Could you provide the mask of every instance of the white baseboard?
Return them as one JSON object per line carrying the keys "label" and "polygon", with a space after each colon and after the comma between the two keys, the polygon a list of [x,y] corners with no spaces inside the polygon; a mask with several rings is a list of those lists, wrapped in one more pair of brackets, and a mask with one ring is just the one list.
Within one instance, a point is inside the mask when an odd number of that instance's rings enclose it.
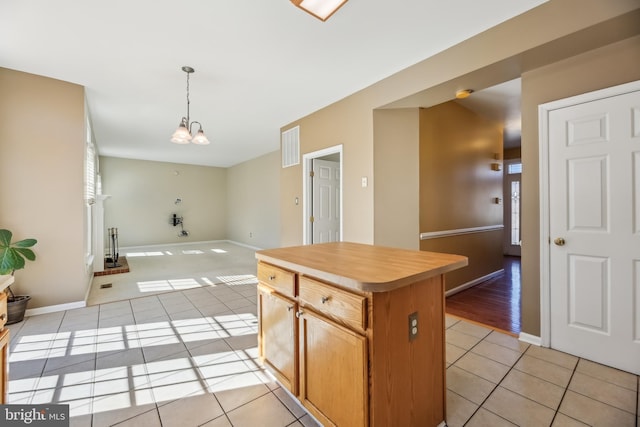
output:
{"label": "white baseboard", "polygon": [[[155,248],[171,246],[182,246],[203,244],[207,244],[223,242],[229,242],[228,240],[222,239],[223,240],[202,241],[182,242],[178,242],[157,244],[130,246],[118,247],[120,254],[124,251],[130,251],[135,249],[148,248]],[[105,256],[109,255],[108,254],[108,250],[105,250]]]}
{"label": "white baseboard", "polygon": [[57,312],[62,311],[73,309],[82,308],[86,307],[86,301],[76,301],[76,302],[47,306],[31,309],[27,309],[25,313],[26,317]]}
{"label": "white baseboard", "polygon": [[250,245],[235,241],[231,240],[226,240],[226,242],[234,244],[239,246],[248,248],[254,250],[258,251],[264,249],[262,248]]}
{"label": "white baseboard", "polygon": [[[160,244],[134,246],[120,247],[118,252],[122,253],[125,251],[129,251],[138,249],[151,248],[156,248],[170,246],[180,246],[197,245],[204,244],[225,243],[229,243],[245,247],[256,250],[261,250],[262,248],[257,247],[238,242],[232,240],[224,239],[219,240],[205,241],[184,242],[180,242]],[[105,249],[105,254],[107,254],[109,250]]]}
{"label": "white baseboard", "polygon": [[523,342],[538,346],[541,346],[542,342],[541,337],[521,332],[519,335],[519,340]]}
{"label": "white baseboard", "polygon": [[445,292],[445,297],[453,295],[470,288],[476,285],[493,278],[505,272],[503,268],[499,270],[491,273],[482,277],[473,280],[458,286]]}

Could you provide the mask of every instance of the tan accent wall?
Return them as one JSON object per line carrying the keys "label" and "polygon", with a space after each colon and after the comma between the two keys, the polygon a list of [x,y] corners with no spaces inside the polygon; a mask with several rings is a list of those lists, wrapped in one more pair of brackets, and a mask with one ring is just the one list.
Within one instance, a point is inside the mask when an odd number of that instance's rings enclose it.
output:
{"label": "tan accent wall", "polygon": [[[302,154],[338,144],[344,144],[344,239],[364,243],[373,243],[375,233],[382,232],[375,220],[374,195],[377,177],[373,176],[374,164],[373,110],[381,108],[426,108],[451,100],[456,89],[469,88],[479,90],[519,77],[524,73],[636,36],[640,33],[640,5],[637,0],[551,0],[542,5],[380,81],[346,98],[284,126],[282,131],[300,124]],[[537,170],[537,145],[525,148],[525,129],[537,129],[537,119],[531,123],[532,114],[527,95],[523,94],[523,153],[524,171],[523,180],[523,241],[539,238],[537,227],[537,182],[534,175],[527,177],[527,171]],[[294,199],[302,193],[302,166],[283,169],[280,180],[281,218],[281,245],[302,244],[302,206],[295,206]],[[523,248],[523,332],[539,334],[539,296],[539,263],[536,244],[529,249]],[[599,81],[601,76],[611,72],[609,81],[620,80],[619,75],[635,73],[638,63],[624,59],[625,69],[613,61],[604,61],[601,69],[583,68],[569,88],[578,89],[582,82]],[[620,49],[622,54],[636,59],[638,47],[626,45]],[[369,188],[360,188],[360,176],[369,176]],[[402,218],[386,218],[384,223],[391,227]],[[551,71],[545,79],[554,80],[555,74]],[[523,91],[532,90],[523,83]],[[385,204],[384,200],[376,200],[375,204]],[[563,89],[555,93],[560,94],[567,90]]]}
{"label": "tan accent wall", "polygon": [[[281,169],[280,177],[281,241],[282,246],[300,245],[303,241],[303,198],[302,155],[338,145],[343,144],[343,233],[344,240],[365,243],[373,243],[373,148],[372,144],[373,132],[373,124],[372,109],[363,109],[362,105],[371,105],[371,100],[364,100],[356,95],[287,126],[282,131],[300,124],[300,142],[301,164]],[[368,177],[368,187],[362,188],[361,177]],[[300,201],[299,205],[294,204],[297,197]]]}
{"label": "tan accent wall", "polygon": [[419,250],[420,218],[419,195],[419,132],[419,108],[412,109],[374,110],[374,174],[376,178],[374,189],[374,242],[379,245]]}
{"label": "tan accent wall", "polygon": [[[175,243],[183,243],[227,239],[227,170],[223,168],[107,157],[100,157],[100,168],[102,179],[103,193],[112,196],[104,202],[105,218],[105,228],[117,227],[119,234],[119,243],[120,247]],[[178,237],[181,227],[170,225],[170,218],[174,214],[184,217],[184,229],[190,233],[185,237]],[[178,204],[174,202],[179,198],[183,201]]]}
{"label": "tan accent wall", "polygon": [[[503,173],[491,169],[492,163],[502,163],[494,158],[502,155],[502,129],[500,125],[488,120],[452,101],[420,111],[420,229],[421,233],[503,225],[503,205],[492,202],[495,197],[503,198]],[[502,269],[502,246],[503,230],[498,230],[466,235],[424,240],[420,241],[420,249],[437,252],[449,252],[469,257],[469,266],[446,275],[446,286],[448,290]]]}
{"label": "tan accent wall", "polygon": [[14,292],[31,295],[29,309],[52,305],[83,301],[91,279],[92,270],[85,260],[85,234],[84,169],[85,129],[84,88],[70,83],[7,69],[0,67],[0,180],[1,184],[0,227],[10,229],[14,234],[14,239],[37,238],[38,244],[34,247],[37,259],[15,274]]}
{"label": "tan accent wall", "polygon": [[534,335],[540,335],[540,244],[539,211],[540,207],[539,166],[538,105],[560,99],[640,79],[640,37],[634,37],[629,39],[523,74],[522,79],[522,159],[523,163],[522,218],[522,275],[523,279],[522,294],[522,322],[523,330]]}
{"label": "tan accent wall", "polygon": [[228,211],[227,216],[227,235],[230,240],[261,248],[272,248],[280,246],[280,206],[279,187],[281,159],[279,150],[240,164],[227,169],[227,179],[228,183],[227,196]]}

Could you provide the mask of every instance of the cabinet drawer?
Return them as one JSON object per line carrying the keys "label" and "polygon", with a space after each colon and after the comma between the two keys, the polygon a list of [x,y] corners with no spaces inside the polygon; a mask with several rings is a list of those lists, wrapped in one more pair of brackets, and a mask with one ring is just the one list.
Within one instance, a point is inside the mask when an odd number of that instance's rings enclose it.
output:
{"label": "cabinet drawer", "polygon": [[7,321],[7,294],[4,292],[0,291],[0,330],[3,328]]}
{"label": "cabinet drawer", "polygon": [[295,297],[295,288],[296,274],[292,272],[267,264],[260,262],[257,267],[258,279],[259,281],[276,290],[280,293],[287,296]]}
{"label": "cabinet drawer", "polygon": [[366,317],[367,313],[366,304],[366,297],[349,292],[307,277],[300,277],[299,292],[299,296],[300,302],[304,305],[311,306],[319,312],[334,318],[354,328],[365,331],[366,327]]}

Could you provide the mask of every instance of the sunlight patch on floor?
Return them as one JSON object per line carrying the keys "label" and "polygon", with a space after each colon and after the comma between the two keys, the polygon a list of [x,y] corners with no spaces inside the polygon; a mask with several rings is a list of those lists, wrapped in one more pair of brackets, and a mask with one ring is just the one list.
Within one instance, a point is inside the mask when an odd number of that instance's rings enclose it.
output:
{"label": "sunlight patch on floor", "polygon": [[218,276],[217,279],[221,282],[231,286],[238,285],[257,284],[258,282],[256,275],[231,275],[229,276]]}
{"label": "sunlight patch on floor", "polygon": [[165,253],[161,251],[154,251],[152,252],[132,252],[126,253],[126,257],[132,257],[130,258],[137,257],[146,257],[157,256],[161,256],[165,255]]}
{"label": "sunlight patch on floor", "polygon": [[[258,366],[254,360],[257,356],[257,346],[242,350],[211,351],[211,353],[105,368],[46,374],[38,378],[9,380],[9,402],[16,404],[44,404],[53,402],[70,404],[70,416],[77,416],[129,408],[169,401],[181,398],[263,384]],[[257,317],[251,313],[240,313],[110,327],[86,329],[69,332],[34,334],[21,337],[10,355],[10,362],[24,362],[93,352],[97,353],[116,350],[140,348],[152,348],[181,342],[192,343],[199,341],[215,343],[229,337],[253,334],[257,333]]]}

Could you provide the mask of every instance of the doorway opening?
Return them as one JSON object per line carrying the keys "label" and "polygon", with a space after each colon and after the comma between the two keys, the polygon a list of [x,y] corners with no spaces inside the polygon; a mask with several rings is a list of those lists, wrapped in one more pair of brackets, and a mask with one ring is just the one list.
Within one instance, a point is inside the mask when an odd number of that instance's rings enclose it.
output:
{"label": "doorway opening", "polygon": [[485,281],[456,293],[450,294],[446,300],[447,313],[468,319],[517,335],[521,332],[521,242],[522,238],[521,229],[522,172],[523,164],[521,158],[521,79],[517,78],[494,86],[476,91],[471,97],[454,101],[483,117],[501,124],[503,131],[503,149],[502,153],[503,187],[501,200],[503,212],[504,238],[503,243],[497,250],[502,250],[503,258],[502,271],[498,271]]}
{"label": "doorway opening", "polygon": [[343,177],[342,145],[338,145],[303,155],[303,244],[325,243],[335,241],[342,241],[343,235],[342,211],[343,207],[342,197],[343,193]]}

